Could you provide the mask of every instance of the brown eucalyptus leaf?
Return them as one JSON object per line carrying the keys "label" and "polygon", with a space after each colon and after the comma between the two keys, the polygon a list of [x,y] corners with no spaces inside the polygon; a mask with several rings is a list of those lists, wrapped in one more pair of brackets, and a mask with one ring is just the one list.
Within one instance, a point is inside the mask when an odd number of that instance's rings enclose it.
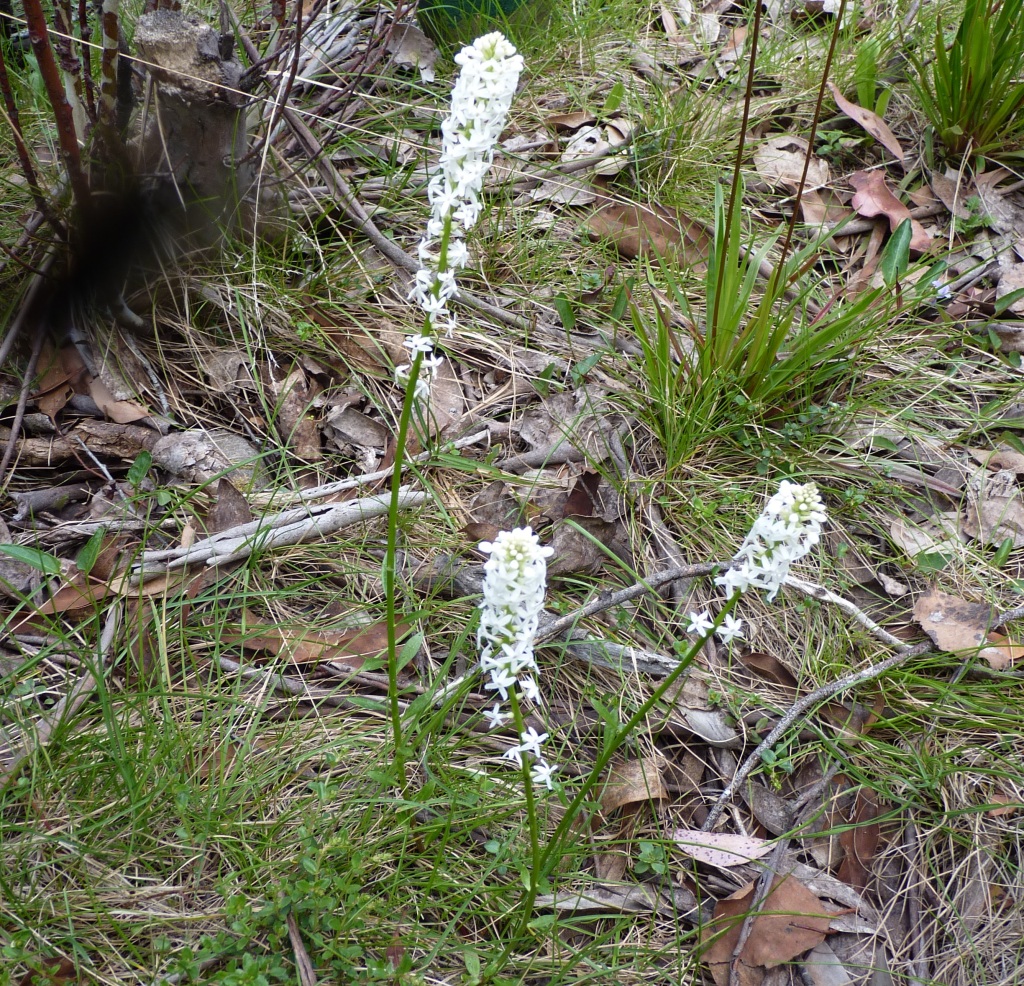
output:
{"label": "brown eucalyptus leaf", "polygon": [[922,253],[927,251],[931,243],[931,237],[920,223],[912,218],[909,209],[890,191],[882,171],[859,171],[849,176],[849,181],[856,191],[851,201],[853,208],[861,215],[866,217],[885,216],[889,222],[890,230],[894,232],[904,220],[911,219],[912,233],[910,248],[913,252]]}
{"label": "brown eucalyptus leaf", "polygon": [[682,212],[657,205],[643,206],[631,203],[614,202],[606,199],[586,222],[591,239],[609,239],[624,258],[635,259],[642,256],[670,260],[696,268],[705,263],[709,252],[710,240],[705,227]]}
{"label": "brown eucalyptus leaf", "polygon": [[763,981],[767,970],[797,958],[824,940],[828,932],[831,916],[817,897],[791,875],[774,878],[771,890],[751,923],[750,933],[733,967],[733,954],[739,942],[744,920],[755,902],[756,884],[750,883],[716,905],[713,921],[701,929],[701,940],[711,942],[702,956],[718,986],[728,986],[731,973],[735,973],[741,982],[758,983]]}
{"label": "brown eucalyptus leaf", "polygon": [[995,614],[993,608],[986,604],[972,603],[960,598],[946,594],[932,588],[918,599],[914,608],[914,617],[939,649],[954,653],[975,651],[996,670],[1004,669],[1022,655],[1024,648],[1001,635],[987,632]]}
{"label": "brown eucalyptus leaf", "polygon": [[660,757],[650,756],[644,758],[626,761],[612,767],[600,795],[602,809],[606,814],[622,807],[637,803],[647,803],[653,801],[668,801],[668,796],[661,770]]}
{"label": "brown eucalyptus leaf", "polygon": [[832,82],[827,82],[828,86],[833,95],[840,110],[857,123],[895,156],[898,160],[902,161],[905,153],[902,147],[891,130],[877,114],[846,99]]}

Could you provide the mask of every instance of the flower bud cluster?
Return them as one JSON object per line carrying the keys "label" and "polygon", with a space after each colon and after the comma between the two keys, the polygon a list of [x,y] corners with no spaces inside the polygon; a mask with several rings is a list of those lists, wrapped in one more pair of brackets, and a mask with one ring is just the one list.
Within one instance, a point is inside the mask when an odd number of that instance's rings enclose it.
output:
{"label": "flower bud cluster", "polygon": [[[542,546],[529,526],[499,533],[493,542],[482,542],[478,548],[489,556],[484,568],[484,582],[477,642],[480,653],[480,668],[486,678],[484,687],[500,700],[484,714],[491,728],[500,727],[511,717],[521,724],[518,706],[520,698],[536,704],[540,699],[537,681],[538,668],[534,656],[534,643],[546,588],[546,561],[554,549]],[[531,780],[550,789],[555,768],[548,764],[541,751],[541,745],[549,736],[531,727],[520,732],[520,744],[507,751],[505,756],[521,767],[524,753],[530,756]],[[515,715],[503,711],[502,702],[511,702]]]}
{"label": "flower bud cluster", "polygon": [[[456,325],[447,303],[458,295],[455,272],[467,265],[469,254],[463,235],[477,223],[482,207],[481,192],[525,62],[499,31],[478,38],[454,57],[461,70],[453,90],[450,115],[442,122],[442,146],[439,169],[429,181],[427,192],[431,210],[426,235],[419,245],[419,259],[425,266],[417,271],[409,297],[426,313],[424,332],[408,338],[405,344],[413,354],[422,353],[421,372],[416,388],[415,398],[424,400],[442,359],[432,354],[434,343],[442,326],[450,336]],[[395,370],[398,383],[407,383],[412,366],[404,365]]]}
{"label": "flower bud cluster", "polygon": [[773,496],[747,536],[728,571],[716,580],[716,584],[724,588],[729,596],[747,591],[751,586],[768,590],[768,600],[772,601],[788,574],[791,563],[805,556],[819,542],[822,526],[827,518],[825,507],[815,484],[798,485],[783,480],[778,492]]}

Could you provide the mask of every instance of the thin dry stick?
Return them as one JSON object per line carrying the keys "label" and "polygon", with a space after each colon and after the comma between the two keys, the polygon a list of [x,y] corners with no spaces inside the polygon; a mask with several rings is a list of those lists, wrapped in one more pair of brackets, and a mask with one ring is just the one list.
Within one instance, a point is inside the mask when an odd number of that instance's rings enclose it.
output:
{"label": "thin dry stick", "polygon": [[[11,761],[0,774],[0,788],[4,787],[16,776],[22,765],[34,752],[48,742],[59,725],[74,715],[96,687],[97,679],[93,670],[87,670],[80,676],[71,689],[43,719],[36,730],[23,738],[22,747],[13,757]],[[116,604],[109,609],[99,640],[97,660],[97,671],[103,663],[112,645],[119,620],[120,606]]]}
{"label": "thin dry stick", "polygon": [[[382,469],[317,487],[301,490],[293,490],[281,489],[258,493],[250,498],[250,503],[262,505],[271,503],[280,504],[295,502],[306,502],[334,495],[357,487],[370,485],[390,477],[393,473],[394,465]],[[446,444],[440,451],[457,451],[488,440],[489,432],[484,430]],[[403,462],[403,471],[407,470],[412,464],[429,461],[435,454],[431,449],[408,458]]]}
{"label": "thin dry stick", "polygon": [[11,425],[11,436],[5,447],[2,459],[0,459],[0,480],[1,482],[13,457],[17,443],[17,438],[23,423],[28,399],[42,347],[44,336],[42,332],[38,332],[33,342],[33,346],[27,367],[22,381],[14,419]]}
{"label": "thin dry stick", "polygon": [[290,942],[294,953],[300,986],[317,986],[318,981],[311,959],[303,941],[300,929],[296,918],[293,912],[289,912],[286,919],[286,925]]}
{"label": "thin dry stick", "polygon": [[784,584],[796,589],[813,598],[834,605],[851,616],[882,642],[897,648],[901,648],[907,646],[904,641],[890,633],[869,617],[864,611],[848,600],[837,595],[817,584],[798,579],[792,576],[787,576]]}
{"label": "thin dry stick", "polygon": [[739,963],[741,954],[753,930],[754,922],[760,914],[771,892],[778,868],[789,847],[790,839],[782,838],[775,846],[764,867],[756,885],[754,899],[749,910],[744,918],[739,938],[733,950],[730,963],[729,982],[730,986],[740,986]]}
{"label": "thin dry stick", "polygon": [[[197,541],[187,548],[144,552],[132,571],[129,584],[136,584],[148,575],[199,563],[214,566],[247,558],[257,549],[264,550],[301,543],[333,533],[349,525],[386,514],[390,506],[390,495],[381,495],[345,503],[302,507],[261,518]],[[398,509],[413,509],[426,501],[428,494],[406,490],[399,497]]]}
{"label": "thin dry stick", "polygon": [[[714,827],[731,798],[761,760],[765,751],[771,748],[792,725],[811,707],[841,692],[877,678],[912,658],[933,651],[933,644],[927,641],[911,647],[886,631],[853,603],[828,591],[821,586],[788,576],[784,583],[823,601],[832,603],[852,616],[879,639],[897,649],[899,653],[869,668],[846,675],[809,693],[790,707],[770,733],[747,758],[718,798],[702,828],[707,831]],[[1024,607],[1019,607],[994,620],[990,628],[997,628],[1024,615]]]}
{"label": "thin dry stick", "polygon": [[580,619],[601,612],[648,593],[667,583],[683,579],[709,575],[717,568],[722,567],[722,563],[711,562],[671,568],[660,571],[617,592],[596,599],[572,613],[554,620],[540,631],[537,636],[538,642],[558,636],[573,628]]}
{"label": "thin dry stick", "polygon": [[768,735],[744,761],[712,807],[701,830],[711,831],[736,791],[760,762],[765,751],[770,749],[782,736],[809,709],[821,702],[841,692],[877,678],[915,657],[929,652],[934,648],[930,641],[911,647],[903,644],[901,652],[869,668],[846,675],[813,691],[792,705]]}

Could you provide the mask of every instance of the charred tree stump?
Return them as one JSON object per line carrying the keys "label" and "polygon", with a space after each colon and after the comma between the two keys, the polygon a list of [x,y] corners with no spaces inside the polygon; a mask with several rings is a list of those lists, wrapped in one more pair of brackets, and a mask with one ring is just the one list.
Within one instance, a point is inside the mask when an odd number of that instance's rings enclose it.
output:
{"label": "charred tree stump", "polygon": [[162,9],[141,15],[135,34],[136,51],[146,74],[146,89],[135,146],[136,169],[145,186],[170,207],[175,199],[185,211],[184,234],[205,246],[216,241],[222,231],[236,223],[241,202],[254,183],[254,167],[245,160],[248,147],[247,96],[238,89],[243,67],[233,58],[233,38],[176,11]]}

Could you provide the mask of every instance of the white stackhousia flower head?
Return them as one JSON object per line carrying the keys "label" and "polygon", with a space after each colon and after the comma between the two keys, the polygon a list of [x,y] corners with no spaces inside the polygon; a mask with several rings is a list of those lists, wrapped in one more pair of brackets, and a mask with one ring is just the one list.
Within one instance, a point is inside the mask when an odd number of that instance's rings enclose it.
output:
{"label": "white stackhousia flower head", "polygon": [[[536,677],[538,669],[534,657],[534,643],[546,588],[546,563],[553,549],[542,545],[529,527],[500,532],[493,542],[482,542],[479,549],[490,556],[484,566],[484,585],[479,628],[477,634],[481,670],[486,676],[485,689],[493,691],[502,702],[508,701],[511,695],[533,702],[540,698]],[[521,766],[523,753],[531,756],[531,775],[536,783],[542,783],[551,788],[554,769],[547,764],[541,752],[541,745],[548,737],[531,727],[520,734],[520,745],[510,749],[505,755]],[[500,712],[500,703],[484,714],[492,727],[503,724],[505,718]]]}
{"label": "white stackhousia flower head", "polygon": [[[417,251],[424,268],[417,272],[409,296],[425,312],[425,336],[433,342],[442,326],[450,336],[456,325],[447,303],[459,293],[454,273],[468,262],[468,251],[462,236],[477,222],[482,208],[481,191],[525,63],[514,47],[499,31],[480,37],[454,57],[461,70],[452,93],[451,111],[442,124],[442,148],[438,171],[431,177],[427,190],[431,211],[426,234]],[[432,363],[425,360],[422,365],[424,384],[417,384],[416,400],[429,393],[429,381],[436,375],[439,358]],[[407,364],[396,369],[396,378],[401,384],[408,381],[410,368]],[[432,352],[419,345],[409,347],[415,352]]]}
{"label": "white stackhousia flower head", "polygon": [[799,485],[783,481],[778,492],[773,496],[745,539],[730,568],[716,583],[725,588],[728,595],[747,591],[751,586],[767,590],[769,601],[773,600],[786,577],[791,563],[805,556],[819,542],[822,526],[828,517],[815,483]]}

